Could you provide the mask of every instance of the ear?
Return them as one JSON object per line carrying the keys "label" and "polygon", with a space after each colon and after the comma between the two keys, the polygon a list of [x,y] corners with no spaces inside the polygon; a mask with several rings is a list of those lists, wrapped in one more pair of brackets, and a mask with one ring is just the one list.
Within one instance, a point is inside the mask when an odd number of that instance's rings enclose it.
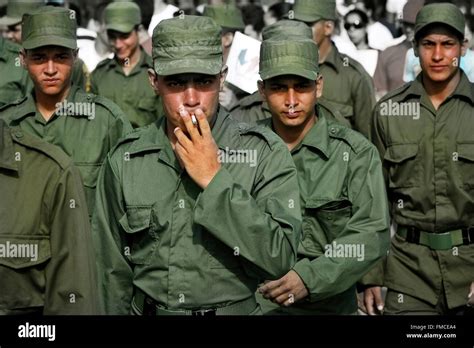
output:
{"label": "ear", "polygon": [[148,69],[148,74],[149,82],[156,95],[159,95],[158,84],[158,77],[154,69],[149,68],[151,69]]}
{"label": "ear", "polygon": [[324,85],[323,76],[321,75],[319,75],[316,81],[316,95],[317,99],[320,99],[322,97],[323,91],[323,83]]}
{"label": "ear", "polygon": [[324,23],[324,35],[327,37],[331,37],[334,31],[335,25],[335,24],[333,21],[327,20]]}
{"label": "ear", "polygon": [[257,82],[258,88],[259,93],[262,98],[262,100],[266,102],[267,100],[265,92],[265,88],[264,83],[262,80],[260,80]]}
{"label": "ear", "polygon": [[223,47],[227,48],[231,46],[233,41],[234,35],[232,32],[227,32],[227,33],[223,35],[221,39]]}
{"label": "ear", "polygon": [[219,80],[220,86],[220,91],[222,91],[224,87],[226,78],[228,72],[228,68],[225,64],[221,70],[220,75],[220,82]]}
{"label": "ear", "polygon": [[27,69],[26,58],[27,55],[25,50],[23,49],[21,49],[19,55],[21,66],[25,69]]}

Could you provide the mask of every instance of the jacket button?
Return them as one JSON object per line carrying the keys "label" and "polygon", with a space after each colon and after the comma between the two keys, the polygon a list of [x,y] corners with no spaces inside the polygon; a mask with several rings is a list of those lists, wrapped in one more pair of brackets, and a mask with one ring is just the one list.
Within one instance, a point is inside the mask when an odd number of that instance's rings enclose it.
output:
{"label": "jacket button", "polygon": [[23,133],[19,131],[18,131],[14,133],[15,137],[18,138],[22,138],[23,137]]}
{"label": "jacket button", "polygon": [[331,128],[330,131],[333,135],[334,134],[338,131],[334,128]]}

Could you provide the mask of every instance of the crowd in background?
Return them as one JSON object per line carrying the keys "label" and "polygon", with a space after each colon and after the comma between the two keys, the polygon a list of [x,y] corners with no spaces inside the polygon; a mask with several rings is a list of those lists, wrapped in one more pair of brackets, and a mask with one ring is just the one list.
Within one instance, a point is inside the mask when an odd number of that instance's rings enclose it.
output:
{"label": "crowd in background", "polygon": [[[338,18],[333,40],[340,52],[346,54],[360,63],[374,80],[374,85],[377,99],[405,82],[413,81],[419,71],[419,64],[411,48],[411,43],[415,17],[418,8],[425,4],[443,2],[438,0],[337,0]],[[242,32],[260,41],[263,28],[283,18],[290,18],[294,0],[134,0],[141,7],[142,25],[140,29],[140,41],[144,49],[151,55],[151,38],[154,28],[161,20],[180,15],[202,15],[206,4],[233,4],[239,7],[245,27]],[[78,36],[79,56],[84,62],[91,74],[99,62],[113,55],[105,27],[103,15],[105,7],[113,0],[50,0],[49,3],[70,8],[76,11],[78,24]],[[474,81],[474,59],[472,37],[474,26],[474,0],[451,0],[466,16],[466,37],[469,41],[470,49],[464,59],[461,66],[471,81]],[[13,38],[15,28],[0,26],[0,30],[5,37]],[[0,17],[5,16],[7,0],[0,0]],[[403,11],[408,1],[413,4]],[[233,106],[229,101],[228,109]]]}

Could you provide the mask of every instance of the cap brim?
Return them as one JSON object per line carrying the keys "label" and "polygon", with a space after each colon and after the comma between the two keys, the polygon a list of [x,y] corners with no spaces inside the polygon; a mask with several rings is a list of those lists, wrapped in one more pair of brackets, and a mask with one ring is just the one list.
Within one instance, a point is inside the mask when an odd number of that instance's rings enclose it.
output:
{"label": "cap brim", "polygon": [[260,75],[263,81],[274,77],[285,75],[294,75],[298,76],[314,81],[317,79],[318,73],[314,71],[305,69],[301,67],[297,67],[293,66],[283,66],[276,68],[269,69],[266,71],[260,72]]}
{"label": "cap brim", "polygon": [[318,16],[312,16],[304,14],[300,14],[296,15],[295,13],[294,18],[294,19],[300,21],[309,23],[313,23],[323,19],[322,17]]}
{"label": "cap brim", "polygon": [[135,27],[136,26],[132,24],[114,23],[112,24],[107,24],[106,26],[106,30],[110,30],[115,31],[122,33],[128,33],[132,32]]}
{"label": "cap brim", "polygon": [[72,49],[77,49],[77,41],[74,39],[67,39],[63,37],[55,36],[43,36],[30,39],[23,42],[22,45],[24,49],[34,49],[39,47],[52,46],[57,46],[64,47]]}
{"label": "cap brim", "polygon": [[215,75],[221,72],[222,66],[222,59],[182,59],[165,62],[161,62],[155,61],[154,66],[155,71],[158,75],[165,76],[188,73],[194,73],[210,75]]}
{"label": "cap brim", "polygon": [[434,21],[422,25],[417,28],[416,27],[415,36],[416,38],[420,32],[429,26],[436,25],[443,25],[447,26],[456,32],[460,34],[463,38],[465,35],[464,31],[461,32],[460,30],[451,24],[441,21]]}
{"label": "cap brim", "polygon": [[23,21],[22,20],[21,18],[17,18],[5,16],[0,18],[0,26],[10,26],[14,25],[19,24]]}

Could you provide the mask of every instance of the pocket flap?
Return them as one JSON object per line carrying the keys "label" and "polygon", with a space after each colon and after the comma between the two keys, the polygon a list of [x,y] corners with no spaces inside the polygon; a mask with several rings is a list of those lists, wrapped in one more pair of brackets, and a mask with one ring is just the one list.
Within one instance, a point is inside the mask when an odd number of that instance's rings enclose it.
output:
{"label": "pocket flap", "polygon": [[127,233],[135,233],[141,231],[150,227],[152,206],[130,206],[126,208],[126,213],[119,221],[120,224]]}
{"label": "pocket flap", "polygon": [[330,199],[326,198],[316,199],[310,199],[306,201],[306,203],[305,208],[312,209],[313,209],[336,210],[347,207],[352,205],[352,203],[346,198],[342,197],[340,198]]}
{"label": "pocket flap", "polygon": [[15,269],[19,269],[31,267],[43,263],[51,258],[51,249],[49,236],[37,236],[33,235],[17,236],[2,235],[0,238],[0,264]]}
{"label": "pocket flap", "polygon": [[388,147],[385,153],[384,159],[391,162],[398,163],[402,162],[408,159],[416,156],[418,152],[418,144],[396,144]]}
{"label": "pocket flap", "polygon": [[95,188],[96,186],[99,173],[101,166],[100,162],[96,164],[92,163],[90,164],[82,163],[75,163],[75,165],[79,170],[81,174],[81,176],[83,180],[84,186],[91,188]]}
{"label": "pocket flap", "polygon": [[474,162],[474,143],[464,143],[458,142],[457,145],[457,152],[459,157],[469,161]]}

